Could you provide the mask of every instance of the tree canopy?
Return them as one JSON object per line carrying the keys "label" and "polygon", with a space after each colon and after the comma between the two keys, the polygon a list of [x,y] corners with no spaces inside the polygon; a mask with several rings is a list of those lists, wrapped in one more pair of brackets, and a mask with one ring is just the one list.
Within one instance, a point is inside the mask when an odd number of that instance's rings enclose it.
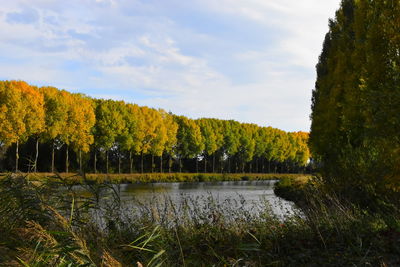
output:
{"label": "tree canopy", "polygon": [[[117,159],[119,172],[129,169],[129,171],[138,170],[136,157],[140,157],[140,169],[154,170],[154,157],[160,158],[160,172],[165,165],[174,170],[198,171],[198,163],[202,160],[205,172],[210,164],[209,170],[229,172],[246,171],[265,172],[264,164],[273,165],[276,171],[295,171],[304,167],[308,161],[309,153],[307,145],[308,133],[289,133],[270,127],[261,127],[254,124],[242,123],[236,121],[205,118],[194,120],[184,116],[178,116],[165,111],[115,100],[93,99],[85,95],[72,93],[52,87],[37,88],[21,81],[2,81],[0,86],[0,141],[3,147],[32,140],[52,149],[52,170],[65,168],[67,171],[70,162],[75,170],[77,161],[81,170],[83,165],[90,170],[88,161],[92,161],[93,169],[96,173],[98,161],[110,172],[115,171],[114,164]],[[129,156],[129,165],[123,162]],[[163,165],[163,160],[168,160],[168,164]],[[68,152],[74,152],[71,159]],[[147,164],[151,157],[151,165]],[[62,150],[65,155],[59,155]],[[65,160],[62,165],[59,160]],[[109,161],[112,165],[109,171]]]}
{"label": "tree canopy", "polygon": [[326,35],[322,50],[317,67],[317,79],[312,100],[312,123],[310,137],[310,145],[314,159],[320,163],[325,179],[333,185],[346,189],[370,190],[364,186],[373,185],[374,190],[383,190],[389,186],[393,188],[400,188],[400,137],[399,133],[400,125],[400,1],[343,0],[340,8],[336,13],[336,18],[329,23],[329,31]]}

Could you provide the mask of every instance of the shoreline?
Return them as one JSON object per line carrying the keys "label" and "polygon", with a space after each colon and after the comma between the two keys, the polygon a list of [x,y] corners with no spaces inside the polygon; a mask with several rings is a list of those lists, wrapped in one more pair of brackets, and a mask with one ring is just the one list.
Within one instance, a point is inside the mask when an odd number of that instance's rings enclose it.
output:
{"label": "shoreline", "polygon": [[270,173],[266,174],[254,173],[179,173],[152,173],[114,174],[96,174],[90,173],[82,175],[78,173],[9,173],[0,173],[0,179],[4,178],[10,175],[25,176],[32,181],[52,181],[58,180],[72,184],[95,183],[95,184],[108,183],[115,183],[120,184],[124,183],[128,184],[133,183],[155,183],[160,182],[164,183],[183,182],[211,182],[234,181],[247,181],[291,179],[301,177],[309,177],[309,174],[280,174]]}

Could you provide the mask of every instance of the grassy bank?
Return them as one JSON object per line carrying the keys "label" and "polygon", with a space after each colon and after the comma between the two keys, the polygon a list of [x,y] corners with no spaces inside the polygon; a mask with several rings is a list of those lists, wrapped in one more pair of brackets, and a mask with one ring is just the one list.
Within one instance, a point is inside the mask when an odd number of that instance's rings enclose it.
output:
{"label": "grassy bank", "polygon": [[[210,198],[207,202],[199,202],[194,198],[188,198],[179,205],[174,205],[166,199],[164,207],[138,205],[134,210],[123,209],[117,193],[106,200],[108,205],[99,205],[98,192],[108,186],[100,187],[87,186],[92,189],[92,195],[79,200],[73,190],[58,194],[57,188],[63,183],[61,180],[44,183],[35,183],[23,177],[3,178],[0,183],[0,265],[9,266],[270,266],[362,266],[366,265],[379,266],[395,266],[400,264],[400,234],[392,225],[399,225],[398,213],[389,214],[393,223],[387,224],[389,215],[379,214],[370,214],[351,205],[341,203],[333,196],[323,196],[316,191],[304,195],[311,200],[302,214],[289,217],[283,220],[272,214],[267,203],[259,214],[250,214],[243,208],[244,202],[224,205],[218,204]],[[103,224],[99,227],[97,215],[103,219]],[[88,208],[94,212],[88,213]]]}
{"label": "grassy bank", "polygon": [[[235,181],[258,180],[271,180],[287,178],[288,179],[304,176],[300,174],[278,174],[238,173],[229,174],[227,173],[147,173],[139,174],[141,173],[127,174],[84,174],[84,175],[68,173],[57,173],[57,176],[63,179],[67,183],[75,184],[90,183],[95,183],[99,184],[106,183],[140,183],[163,182],[201,182],[224,181]],[[55,174],[51,173],[29,173],[25,174],[20,174],[26,176],[29,180],[44,181],[54,179]],[[8,175],[3,173],[0,177],[5,177]]]}
{"label": "grassy bank", "polygon": [[313,181],[311,176],[298,176],[294,177],[283,177],[279,182],[274,185],[274,193],[280,197],[290,201],[292,201],[298,204],[305,201],[306,197],[306,192],[308,188],[313,186]]}

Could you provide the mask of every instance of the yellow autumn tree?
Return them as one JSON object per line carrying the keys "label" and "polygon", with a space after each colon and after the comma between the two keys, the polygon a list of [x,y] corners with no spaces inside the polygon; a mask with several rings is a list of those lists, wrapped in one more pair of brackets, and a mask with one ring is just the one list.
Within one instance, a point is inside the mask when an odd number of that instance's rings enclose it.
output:
{"label": "yellow autumn tree", "polygon": [[86,153],[89,152],[90,146],[94,141],[92,129],[95,124],[95,116],[93,104],[92,100],[88,97],[84,95],[80,94],[72,94],[73,101],[74,100],[70,110],[70,126],[76,129],[71,133],[71,144],[75,151],[79,153],[79,167],[82,172],[82,152]]}
{"label": "yellow autumn tree", "polygon": [[[19,144],[25,142],[30,136],[36,136],[42,132],[44,128],[44,103],[43,96],[36,87],[33,87],[22,81],[7,81],[1,82],[0,89],[0,110],[2,111],[0,117],[0,139],[4,144],[9,145],[15,142],[16,146],[15,170],[18,171],[19,153]],[[36,171],[38,152],[38,142],[36,148],[36,153],[34,167]]]}
{"label": "yellow autumn tree", "polygon": [[[160,110],[161,116],[162,116],[164,125],[166,129],[167,139],[164,146],[164,152],[168,154],[169,155],[168,166],[168,171],[171,172],[172,162],[172,155],[173,151],[177,144],[177,137],[178,125],[174,120],[173,115],[163,110]],[[161,153],[160,166],[160,172],[163,172],[162,162],[163,162],[162,158],[162,154]]]}
{"label": "yellow autumn tree", "polygon": [[143,136],[141,148],[141,172],[143,172],[143,155],[149,153],[151,154],[152,159],[151,166],[151,170],[154,171],[154,156],[161,156],[164,149],[164,146],[167,140],[167,132],[162,119],[161,113],[154,109],[145,106],[141,108],[142,123]]}
{"label": "yellow autumn tree", "polygon": [[22,96],[21,91],[14,86],[12,82],[8,81],[5,81],[0,84],[0,126],[0,138],[2,143],[7,146],[16,143],[16,160],[15,166],[16,172],[18,169],[18,146],[21,136],[26,132],[26,128],[23,120],[24,106],[22,100]]}
{"label": "yellow autumn tree", "polygon": [[26,141],[29,137],[34,136],[36,140],[36,151],[35,155],[33,168],[34,172],[37,172],[37,164],[39,153],[39,135],[44,131],[45,125],[45,119],[44,100],[43,96],[40,92],[37,87],[30,86],[24,82],[20,82],[19,84],[21,87],[22,92],[22,96],[25,108],[25,114],[24,121],[26,128],[26,134],[22,137],[22,141]]}
{"label": "yellow autumn tree", "polygon": [[124,116],[124,120],[126,125],[125,129],[122,134],[120,141],[122,149],[129,151],[129,158],[130,174],[133,170],[133,159],[132,154],[140,154],[143,142],[145,132],[144,131],[144,122],[140,107],[135,104],[126,104]]}
{"label": "yellow autumn tree", "polygon": [[91,99],[81,94],[64,94],[65,100],[67,101],[68,111],[68,116],[66,124],[63,132],[61,136],[61,140],[65,143],[66,147],[66,156],[65,169],[68,174],[69,168],[69,147],[71,146],[75,151],[79,153],[79,165],[82,170],[82,161],[81,152],[88,152],[91,144],[93,143],[92,127],[94,126],[95,122],[95,118],[93,105]]}
{"label": "yellow autumn tree", "polygon": [[42,140],[52,143],[51,170],[51,172],[54,172],[55,150],[57,144],[60,144],[60,138],[65,130],[65,125],[67,124],[68,116],[68,108],[69,110],[68,102],[65,95],[70,94],[65,91],[61,91],[54,87],[41,87],[40,90],[44,97],[45,119],[45,128],[42,134]]}

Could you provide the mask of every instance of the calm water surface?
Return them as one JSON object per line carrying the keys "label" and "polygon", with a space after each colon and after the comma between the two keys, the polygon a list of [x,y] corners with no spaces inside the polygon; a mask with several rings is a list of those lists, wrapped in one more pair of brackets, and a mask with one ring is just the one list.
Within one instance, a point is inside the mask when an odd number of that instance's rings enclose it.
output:
{"label": "calm water surface", "polygon": [[[114,189],[118,194],[123,204],[126,208],[137,206],[139,201],[141,206],[162,205],[167,202],[178,206],[190,199],[196,201],[191,201],[192,205],[197,205],[207,203],[211,198],[214,204],[226,207],[239,208],[244,209],[252,213],[258,213],[269,204],[273,213],[279,216],[283,216],[287,214],[293,214],[295,210],[293,203],[282,199],[276,196],[273,191],[273,187],[277,180],[270,180],[266,181],[240,181],[218,182],[175,183],[127,184],[114,185]],[[104,194],[101,198],[106,199],[111,195]]]}

